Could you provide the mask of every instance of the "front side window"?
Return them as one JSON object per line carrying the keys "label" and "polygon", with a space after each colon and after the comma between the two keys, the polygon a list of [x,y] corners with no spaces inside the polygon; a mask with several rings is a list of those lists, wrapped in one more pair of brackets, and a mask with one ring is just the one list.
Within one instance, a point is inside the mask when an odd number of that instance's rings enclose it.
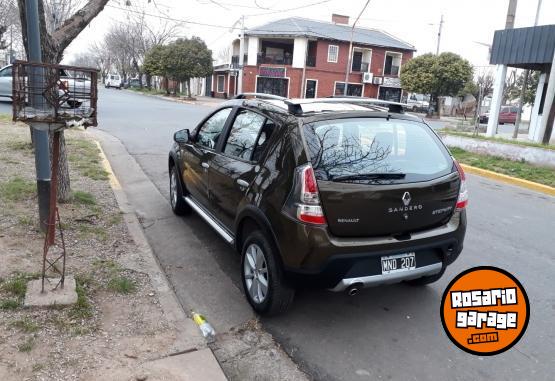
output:
{"label": "front side window", "polygon": [[334,180],[346,176],[391,174],[401,182],[410,182],[430,180],[450,173],[452,163],[448,152],[430,129],[423,124],[409,121],[392,119],[352,118],[348,119],[329,120],[308,124],[303,129],[315,175],[320,180]]}
{"label": "front side window", "polygon": [[225,154],[245,160],[251,160],[251,156],[254,150],[258,136],[266,120],[265,116],[246,110],[241,110],[237,115],[234,121],[226,144],[224,150]]}
{"label": "front side window", "polygon": [[401,60],[402,56],[401,54],[391,53],[386,53],[384,69],[384,75],[390,75],[395,76],[399,75],[399,72],[401,64]]}
{"label": "front side window", "polygon": [[336,45],[329,45],[328,48],[328,57],[327,61],[333,63],[337,63],[338,61],[338,53],[339,47]]}
{"label": "front side window", "polygon": [[224,87],[225,77],[222,75],[218,75],[217,78],[217,92],[219,93],[223,93],[224,91]]}
{"label": "front side window", "polygon": [[226,108],[219,111],[214,114],[207,120],[203,124],[197,134],[197,143],[200,145],[210,149],[214,149],[221,135],[226,122],[229,115],[231,111],[231,108]]}

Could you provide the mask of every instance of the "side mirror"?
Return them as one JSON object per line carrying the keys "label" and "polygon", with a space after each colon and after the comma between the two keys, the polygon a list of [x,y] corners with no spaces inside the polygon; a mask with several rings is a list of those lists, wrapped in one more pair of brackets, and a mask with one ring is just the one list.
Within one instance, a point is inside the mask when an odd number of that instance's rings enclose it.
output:
{"label": "side mirror", "polygon": [[184,130],[180,130],[174,133],[174,141],[179,144],[185,144],[189,142],[190,137],[190,133],[188,129],[182,129]]}

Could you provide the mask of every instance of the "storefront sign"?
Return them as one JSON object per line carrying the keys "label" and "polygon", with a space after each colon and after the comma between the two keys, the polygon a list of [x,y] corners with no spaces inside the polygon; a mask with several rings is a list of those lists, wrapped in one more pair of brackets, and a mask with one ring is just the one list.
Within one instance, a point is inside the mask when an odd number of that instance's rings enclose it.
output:
{"label": "storefront sign", "polygon": [[261,76],[277,78],[284,78],[286,75],[286,68],[284,67],[269,67],[261,66],[259,69],[259,75]]}
{"label": "storefront sign", "polygon": [[383,81],[382,86],[387,87],[401,88],[401,85],[400,78],[396,77],[383,77]]}

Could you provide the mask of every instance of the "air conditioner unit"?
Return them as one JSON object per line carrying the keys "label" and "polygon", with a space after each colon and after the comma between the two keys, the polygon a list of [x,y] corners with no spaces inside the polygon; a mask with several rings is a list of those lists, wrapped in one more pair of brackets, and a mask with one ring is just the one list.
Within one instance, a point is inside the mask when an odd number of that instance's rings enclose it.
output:
{"label": "air conditioner unit", "polygon": [[372,83],[373,79],[373,74],[369,72],[364,72],[363,75],[363,83]]}
{"label": "air conditioner unit", "polygon": [[372,83],[375,85],[381,85],[383,82],[383,77],[374,77]]}

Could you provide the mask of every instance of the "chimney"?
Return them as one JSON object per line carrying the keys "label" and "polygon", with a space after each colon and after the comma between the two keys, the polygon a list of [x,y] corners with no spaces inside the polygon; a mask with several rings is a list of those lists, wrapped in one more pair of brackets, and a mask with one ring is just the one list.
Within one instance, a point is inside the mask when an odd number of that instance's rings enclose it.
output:
{"label": "chimney", "polygon": [[337,14],[333,13],[335,14],[332,14],[332,22],[336,24],[341,24],[348,25],[349,23],[349,16],[348,16]]}

